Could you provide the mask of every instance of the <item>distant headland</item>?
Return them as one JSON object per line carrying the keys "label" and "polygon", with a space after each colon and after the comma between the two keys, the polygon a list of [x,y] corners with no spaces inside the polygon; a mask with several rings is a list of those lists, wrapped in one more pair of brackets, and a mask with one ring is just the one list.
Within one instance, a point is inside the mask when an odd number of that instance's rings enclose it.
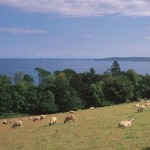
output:
{"label": "distant headland", "polygon": [[150,57],[110,57],[108,58],[94,59],[96,61],[131,61],[144,62],[150,62]]}

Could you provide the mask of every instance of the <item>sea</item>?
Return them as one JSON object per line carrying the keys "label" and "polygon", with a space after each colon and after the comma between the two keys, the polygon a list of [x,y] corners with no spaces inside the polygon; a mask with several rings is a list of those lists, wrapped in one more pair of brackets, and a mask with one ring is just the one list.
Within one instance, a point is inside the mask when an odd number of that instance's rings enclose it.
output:
{"label": "sea", "polygon": [[[93,68],[97,74],[103,74],[106,70],[112,66],[113,61],[97,61],[90,59],[43,59],[39,58],[41,59],[0,59],[0,75],[5,75],[9,76],[12,80],[13,82],[13,78],[15,74],[15,73],[20,72],[31,75],[34,79],[35,84],[38,84],[38,74],[35,70],[36,67],[39,67],[51,72],[52,73],[56,71],[57,70],[62,71],[65,69],[71,69],[77,72],[78,73],[89,72],[90,68]],[[146,62],[128,61],[118,61],[119,65],[120,65],[121,71],[126,71],[130,69],[132,69],[136,71],[136,73],[144,75],[149,74],[150,74],[150,62]]]}

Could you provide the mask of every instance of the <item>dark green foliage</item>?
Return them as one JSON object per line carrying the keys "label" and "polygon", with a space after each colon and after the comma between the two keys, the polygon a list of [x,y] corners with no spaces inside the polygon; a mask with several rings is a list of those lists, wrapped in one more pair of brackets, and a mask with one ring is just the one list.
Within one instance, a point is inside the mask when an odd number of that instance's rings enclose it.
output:
{"label": "dark green foliage", "polygon": [[119,75],[121,76],[112,76],[105,79],[104,84],[105,82],[104,88],[104,92],[105,98],[110,100],[116,103],[119,103],[126,102],[127,99],[132,99],[133,97],[133,88],[134,88],[131,81],[125,76]]}
{"label": "dark green foliage", "polygon": [[49,76],[50,75],[52,74],[48,71],[38,67],[36,69],[35,67],[35,71],[37,71],[39,76],[39,85],[42,84],[46,83],[47,79]]}
{"label": "dark green foliage", "polygon": [[54,95],[51,91],[47,91],[43,93],[43,92],[38,93],[38,105],[37,103],[38,107],[38,112],[41,113],[45,113],[43,114],[48,113],[52,113],[57,112],[57,107],[54,100]]}
{"label": "dark green foliage", "polygon": [[110,73],[113,75],[119,75],[121,72],[120,66],[118,62],[116,61],[115,60],[112,64],[111,68],[110,69]]}
{"label": "dark green foliage", "polygon": [[34,81],[32,76],[25,74],[21,72],[17,72],[14,76],[13,84],[8,76],[4,75],[0,75],[0,116],[5,116],[17,114],[45,114],[49,113],[62,112],[81,109],[88,108],[92,106],[99,107],[122,103],[137,100],[141,98],[150,98],[150,75],[138,75],[135,71],[131,69],[125,72],[121,72],[120,66],[118,62],[114,61],[109,69],[101,75],[96,73],[92,67],[88,72],[81,73],[77,73],[73,70],[69,69],[66,69],[62,71],[56,71],[52,74],[48,71],[41,68],[35,68],[39,76],[39,86],[34,85]]}
{"label": "dark green foliage", "polygon": [[5,75],[0,75],[0,115],[2,115],[6,113],[11,113],[12,111],[13,102],[11,96],[11,82],[10,78]]}

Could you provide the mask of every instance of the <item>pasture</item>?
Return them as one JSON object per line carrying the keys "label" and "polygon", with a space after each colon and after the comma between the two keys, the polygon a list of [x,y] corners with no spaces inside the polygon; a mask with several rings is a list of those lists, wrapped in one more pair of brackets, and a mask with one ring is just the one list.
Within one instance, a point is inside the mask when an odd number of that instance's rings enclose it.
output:
{"label": "pasture", "polygon": [[[0,150],[150,150],[150,105],[147,111],[138,113],[134,107],[134,103],[130,103],[128,104],[116,105],[112,106],[96,108],[93,110],[83,110],[75,112],[75,122],[71,121],[65,124],[63,123],[64,119],[69,113],[63,113],[47,115],[45,119],[38,121],[34,122],[31,120],[26,120],[23,118],[23,127],[18,127],[15,129],[11,129],[12,123],[6,124],[0,123]],[[127,119],[130,118],[134,118],[134,121],[130,127],[122,128],[118,128],[118,123],[123,120]],[[58,120],[56,125],[52,126],[49,126],[50,116],[56,116]]]}

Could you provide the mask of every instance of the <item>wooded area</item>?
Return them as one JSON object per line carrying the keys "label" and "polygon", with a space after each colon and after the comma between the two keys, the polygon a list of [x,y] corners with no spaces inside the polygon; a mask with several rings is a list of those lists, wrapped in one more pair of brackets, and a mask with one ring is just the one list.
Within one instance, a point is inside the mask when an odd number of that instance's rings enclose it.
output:
{"label": "wooded area", "polygon": [[73,110],[83,109],[88,108],[92,106],[97,107],[101,107],[115,104],[126,103],[132,101],[136,101],[142,98],[150,98],[150,75],[139,75],[132,69],[126,71],[122,71],[118,62],[114,61],[110,67],[102,74],[96,74],[94,69],[92,67],[89,72],[77,73],[71,69],[66,69],[62,71],[57,70],[53,73],[50,72],[41,68],[35,68],[39,76],[39,85],[35,85],[33,77],[27,74],[21,72],[17,72],[12,80],[9,76],[4,75],[0,75],[0,116],[5,117],[18,114],[45,114],[59,112],[63,112]]}

